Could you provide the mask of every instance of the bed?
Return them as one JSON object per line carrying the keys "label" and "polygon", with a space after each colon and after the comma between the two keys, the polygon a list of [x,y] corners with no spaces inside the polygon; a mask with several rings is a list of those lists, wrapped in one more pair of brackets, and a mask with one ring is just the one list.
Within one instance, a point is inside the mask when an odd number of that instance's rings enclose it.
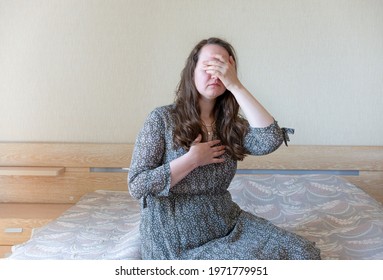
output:
{"label": "bed", "polygon": [[[133,144],[31,143],[0,143],[0,225],[2,229],[0,236],[1,248],[8,259],[140,259],[139,204],[127,192],[126,180]],[[243,209],[268,219],[277,225],[301,235],[315,242],[320,249],[323,259],[383,259],[383,210],[382,201],[383,147],[321,146],[291,146],[281,148],[273,154],[259,157],[249,157],[239,164],[239,169],[229,188],[233,198]]]}

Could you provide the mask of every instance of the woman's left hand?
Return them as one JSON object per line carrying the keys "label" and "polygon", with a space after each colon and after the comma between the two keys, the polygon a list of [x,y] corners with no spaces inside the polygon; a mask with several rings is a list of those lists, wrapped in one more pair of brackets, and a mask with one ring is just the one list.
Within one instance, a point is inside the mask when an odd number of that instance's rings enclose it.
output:
{"label": "woman's left hand", "polygon": [[241,83],[238,78],[236,69],[235,62],[232,56],[229,57],[229,60],[225,59],[222,55],[216,54],[213,55],[211,60],[203,61],[203,69],[213,78],[215,77],[219,79],[229,91],[231,87],[237,86]]}

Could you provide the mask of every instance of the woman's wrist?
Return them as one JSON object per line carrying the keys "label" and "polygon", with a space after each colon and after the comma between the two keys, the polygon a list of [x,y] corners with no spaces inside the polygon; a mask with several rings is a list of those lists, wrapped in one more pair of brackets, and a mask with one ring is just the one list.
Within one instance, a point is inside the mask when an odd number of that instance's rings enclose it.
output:
{"label": "woman's wrist", "polygon": [[227,86],[227,90],[229,90],[235,97],[238,94],[240,94],[246,91],[246,88],[239,82],[234,84],[233,84],[228,87]]}

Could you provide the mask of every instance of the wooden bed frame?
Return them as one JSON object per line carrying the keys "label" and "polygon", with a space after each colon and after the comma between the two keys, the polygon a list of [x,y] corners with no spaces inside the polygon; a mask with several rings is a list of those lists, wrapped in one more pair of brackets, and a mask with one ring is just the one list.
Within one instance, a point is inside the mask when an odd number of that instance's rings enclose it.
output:
{"label": "wooden bed frame", "polygon": [[[79,143],[0,143],[0,257],[3,257],[10,252],[12,245],[24,242],[30,238],[32,229],[43,225],[56,218],[81,198],[86,193],[101,189],[110,190],[127,190],[127,174],[125,168],[129,168],[134,144],[101,144]],[[242,174],[251,173],[275,173],[288,172],[292,174],[331,172],[341,176],[345,174],[351,176],[344,176],[348,181],[358,186],[378,201],[383,203],[383,146],[283,146],[270,155],[255,157],[248,157],[237,165]]]}

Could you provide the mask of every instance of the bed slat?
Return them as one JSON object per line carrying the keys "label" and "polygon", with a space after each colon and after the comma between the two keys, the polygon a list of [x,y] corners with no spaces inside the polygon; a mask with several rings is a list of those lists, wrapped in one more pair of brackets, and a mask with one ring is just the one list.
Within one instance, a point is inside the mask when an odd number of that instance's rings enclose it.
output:
{"label": "bed slat", "polygon": [[66,168],[60,167],[0,167],[0,176],[58,176],[64,173],[65,169]]}

